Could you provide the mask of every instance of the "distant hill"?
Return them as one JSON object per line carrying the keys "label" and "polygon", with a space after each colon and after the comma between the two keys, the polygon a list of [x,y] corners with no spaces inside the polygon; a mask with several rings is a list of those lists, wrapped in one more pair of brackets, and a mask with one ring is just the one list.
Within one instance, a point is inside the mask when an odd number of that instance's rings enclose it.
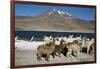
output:
{"label": "distant hill", "polygon": [[49,12],[45,13],[35,16],[31,17],[27,16],[16,16],[15,19],[15,30],[24,30],[29,31],[27,30],[32,31],[61,31],[68,32],[66,31],[71,32],[94,32],[94,28],[93,21],[89,21],[85,20],[75,17],[72,15],[68,13],[65,13],[65,12],[54,9],[53,10],[49,10],[47,11]]}

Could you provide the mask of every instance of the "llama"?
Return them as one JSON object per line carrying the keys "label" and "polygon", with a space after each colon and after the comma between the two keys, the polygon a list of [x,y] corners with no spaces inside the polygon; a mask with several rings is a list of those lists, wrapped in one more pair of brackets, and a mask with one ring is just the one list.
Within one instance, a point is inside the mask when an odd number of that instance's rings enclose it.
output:
{"label": "llama", "polygon": [[[58,45],[55,44],[54,55],[57,55],[57,53],[60,58],[61,51],[62,53],[64,46],[64,42],[65,42],[62,38],[60,41],[60,44]],[[59,41],[58,39],[57,41]],[[55,40],[55,42],[56,42],[56,41]]]}
{"label": "llama", "polygon": [[54,52],[55,47],[54,43],[55,43],[54,37],[51,43],[51,41],[47,44],[45,44],[38,46],[37,51],[37,59],[40,60],[41,60],[41,58],[44,54],[45,56],[45,60],[48,61],[49,61],[49,56],[52,54],[54,56],[52,53]]}
{"label": "llama", "polygon": [[72,43],[68,43],[67,42],[66,47],[68,50],[66,54],[66,56],[70,56],[71,55],[76,56],[80,55],[80,48],[79,44],[77,40],[73,41]]}
{"label": "llama", "polygon": [[94,43],[94,39],[91,39],[91,40],[87,38],[83,38],[82,41],[81,49],[83,50],[80,50],[84,53],[89,54],[89,51],[91,47]]}
{"label": "llama", "polygon": [[[89,51],[92,45],[93,46],[94,46],[94,39],[90,39],[92,40],[87,41],[87,54],[89,54]],[[92,48],[93,48],[93,47],[92,47]]]}

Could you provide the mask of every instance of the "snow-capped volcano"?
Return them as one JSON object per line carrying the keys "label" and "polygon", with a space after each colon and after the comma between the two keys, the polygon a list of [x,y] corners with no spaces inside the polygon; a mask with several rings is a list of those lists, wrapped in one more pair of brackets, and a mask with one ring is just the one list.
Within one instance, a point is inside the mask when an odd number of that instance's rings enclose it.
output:
{"label": "snow-capped volcano", "polygon": [[43,13],[36,16],[30,18],[28,17],[26,21],[25,19],[26,17],[21,18],[23,17],[16,17],[16,21],[15,19],[16,23],[16,29],[21,30],[19,29],[24,30],[29,30],[42,31],[40,30],[45,31],[81,31],[86,32],[84,31],[88,32],[93,31],[94,27],[92,24],[93,23],[90,23],[86,20],[81,19],[74,16],[70,14],[70,13],[55,9],[51,9],[47,11],[46,11]]}

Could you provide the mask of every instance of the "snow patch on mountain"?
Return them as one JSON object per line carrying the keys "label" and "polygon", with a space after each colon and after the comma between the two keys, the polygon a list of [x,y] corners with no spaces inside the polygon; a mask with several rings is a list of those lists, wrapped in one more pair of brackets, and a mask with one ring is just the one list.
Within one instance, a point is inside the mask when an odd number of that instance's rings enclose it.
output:
{"label": "snow patch on mountain", "polygon": [[63,11],[58,11],[60,10],[53,9],[53,11],[57,11],[61,16],[65,15],[65,14],[69,16],[73,16],[69,13],[67,13]]}
{"label": "snow patch on mountain", "polygon": [[62,14],[66,14],[66,13],[62,11]]}
{"label": "snow patch on mountain", "polygon": [[69,16],[73,16],[69,13],[65,13]]}
{"label": "snow patch on mountain", "polygon": [[62,16],[63,16],[62,12],[60,11],[56,11]]}

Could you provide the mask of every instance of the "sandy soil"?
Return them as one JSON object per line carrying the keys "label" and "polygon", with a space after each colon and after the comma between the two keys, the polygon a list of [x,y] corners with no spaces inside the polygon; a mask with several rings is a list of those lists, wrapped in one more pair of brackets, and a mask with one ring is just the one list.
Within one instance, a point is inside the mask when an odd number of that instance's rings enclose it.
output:
{"label": "sandy soil", "polygon": [[94,56],[93,55],[89,55],[87,54],[81,53],[79,57],[72,57],[74,56],[64,57],[61,53],[61,57],[56,56],[53,60],[53,58],[51,55],[49,61],[50,62],[46,61],[45,60],[43,57],[41,61],[39,61],[37,60],[36,51],[35,49],[31,50],[26,50],[16,49],[15,52],[15,64],[16,66],[21,65],[26,65],[39,64],[45,64],[58,63],[63,63],[76,62],[81,62],[90,61],[94,61]]}

